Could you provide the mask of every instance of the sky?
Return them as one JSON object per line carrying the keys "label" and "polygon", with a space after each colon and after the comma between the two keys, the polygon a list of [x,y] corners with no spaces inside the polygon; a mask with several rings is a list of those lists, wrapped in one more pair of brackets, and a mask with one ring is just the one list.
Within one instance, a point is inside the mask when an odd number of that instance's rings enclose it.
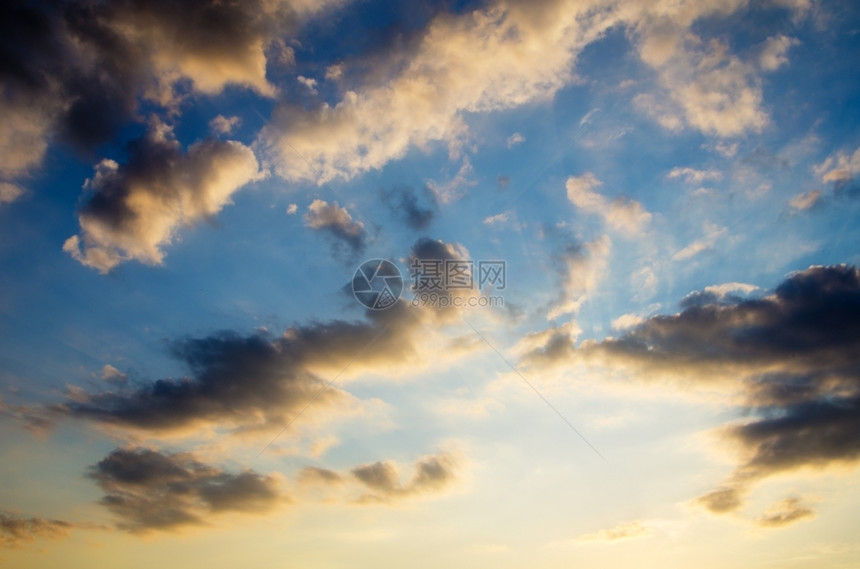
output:
{"label": "sky", "polygon": [[0,565],[21,568],[153,567],[482,567],[839,568],[860,566],[856,526],[860,497],[860,91],[860,10],[852,0],[535,0],[463,1],[329,0],[67,0],[4,3],[0,22]]}

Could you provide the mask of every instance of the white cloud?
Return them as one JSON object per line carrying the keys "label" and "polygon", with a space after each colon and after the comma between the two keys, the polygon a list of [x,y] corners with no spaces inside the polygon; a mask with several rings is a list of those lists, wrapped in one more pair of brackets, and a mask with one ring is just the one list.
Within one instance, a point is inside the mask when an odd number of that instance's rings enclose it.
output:
{"label": "white cloud", "polygon": [[815,173],[820,176],[823,182],[847,182],[856,176],[860,171],[860,146],[850,156],[843,152],[839,152],[829,157],[822,163],[814,167]]}
{"label": "white cloud", "polygon": [[11,203],[21,196],[25,192],[22,188],[15,184],[4,182],[0,182],[0,204],[7,203]]}
{"label": "white cloud", "polygon": [[706,223],[705,228],[705,234],[703,238],[695,241],[677,252],[673,255],[672,259],[676,261],[682,261],[692,258],[700,253],[711,249],[718,239],[727,233],[727,228],[710,223]]}
{"label": "white cloud", "polygon": [[668,177],[673,179],[678,178],[683,178],[687,183],[694,184],[700,184],[709,180],[715,181],[722,178],[722,173],[714,169],[700,170],[688,167],[675,167],[669,172]]}
{"label": "white cloud", "polygon": [[567,179],[566,183],[567,197],[575,206],[586,212],[601,215],[609,226],[627,235],[635,235],[641,233],[649,224],[652,216],[638,201],[618,198],[611,201],[594,190],[602,184],[592,173],[586,173],[578,177],[572,176]]}
{"label": "white cloud", "polygon": [[802,193],[795,196],[789,201],[789,206],[796,210],[808,210],[810,209],[819,203],[822,197],[822,192],[819,190],[813,190],[808,192]]}
{"label": "white cloud", "polygon": [[788,63],[787,52],[791,46],[800,44],[798,40],[782,35],[777,35],[766,40],[759,55],[759,66],[766,71],[772,71]]}
{"label": "white cloud", "polygon": [[233,131],[235,127],[239,125],[241,121],[239,117],[237,116],[226,117],[219,114],[209,122],[209,126],[212,131],[217,134],[229,134]]}
{"label": "white cloud", "polygon": [[611,250],[611,241],[607,236],[603,236],[590,242],[586,243],[578,250],[572,251],[565,256],[564,261],[562,291],[561,297],[551,305],[547,316],[547,320],[553,320],[561,316],[578,312],[581,306],[598,287],[605,275]]}
{"label": "white cloud", "polygon": [[94,194],[78,215],[82,234],[69,237],[62,249],[83,264],[105,273],[123,261],[133,259],[152,265],[161,264],[164,256],[163,247],[171,243],[180,228],[189,226],[218,213],[230,200],[233,193],[245,184],[263,177],[251,148],[234,141],[205,140],[192,145],[183,153],[170,128],[156,121],[131,158],[131,165],[121,165],[110,159],[102,160],[96,167],[95,175],[85,184]]}
{"label": "white cloud", "polygon": [[644,318],[640,315],[630,313],[632,314],[625,314],[613,320],[611,324],[614,329],[621,330],[632,328],[643,322]]}
{"label": "white cloud", "polygon": [[509,137],[508,136],[507,143],[507,147],[510,148],[525,141],[525,137],[519,132],[516,132]]}

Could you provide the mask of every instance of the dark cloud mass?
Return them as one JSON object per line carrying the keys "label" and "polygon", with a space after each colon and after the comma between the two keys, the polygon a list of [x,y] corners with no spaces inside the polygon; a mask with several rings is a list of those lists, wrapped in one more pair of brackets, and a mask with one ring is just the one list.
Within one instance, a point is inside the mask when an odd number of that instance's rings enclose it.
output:
{"label": "dark cloud mass", "polygon": [[727,440],[738,443],[744,460],[722,487],[699,498],[698,502],[713,512],[738,510],[749,485],[773,474],[803,467],[818,468],[841,464],[853,464],[860,460],[860,270],[852,266],[814,267],[792,274],[767,297],[714,299],[699,295],[676,315],[652,317],[619,338],[574,347],[572,340],[555,338],[525,356],[524,363],[535,365],[588,362],[627,369],[632,377],[648,381],[671,380],[685,389],[700,384],[725,386],[738,393],[752,418],[726,427],[723,432]]}
{"label": "dark cloud mass", "polygon": [[167,106],[174,105],[179,94],[175,86],[188,79],[195,90],[215,94],[228,84],[244,84],[266,95],[272,92],[265,78],[265,58],[263,52],[278,24],[287,25],[292,17],[285,3],[196,0],[175,3],[162,0],[124,0],[116,1],[80,0],[48,2],[33,1],[5,3],[0,14],[0,77],[4,81],[0,104],[28,116],[32,110],[39,118],[4,125],[3,143],[26,138],[30,143],[29,166],[38,162],[44,149],[44,138],[54,131],[75,147],[88,152],[113,137],[124,123],[135,118],[139,97]]}
{"label": "dark cloud mass", "polygon": [[368,322],[335,321],[290,328],[277,338],[260,334],[245,336],[226,332],[202,338],[182,340],[173,344],[173,354],[189,367],[190,377],[160,379],[140,385],[124,387],[117,391],[78,395],[64,404],[53,407],[53,412],[112,425],[155,432],[181,430],[201,424],[216,424],[221,427],[242,429],[263,428],[284,424],[312,400],[316,409],[328,409],[347,403],[348,395],[334,388],[325,389],[325,383],[308,369],[312,367],[325,368],[335,374],[347,365],[360,366],[404,361],[413,355],[413,333],[419,326],[406,307],[401,303],[383,312],[372,313]]}
{"label": "dark cloud mass", "polygon": [[118,517],[118,528],[130,531],[165,530],[181,526],[204,524],[209,515],[227,512],[264,513],[286,500],[275,477],[261,475],[251,470],[235,474],[200,462],[190,453],[171,454],[143,448],[135,449],[118,449],[89,469],[89,475],[106,494],[100,502]]}

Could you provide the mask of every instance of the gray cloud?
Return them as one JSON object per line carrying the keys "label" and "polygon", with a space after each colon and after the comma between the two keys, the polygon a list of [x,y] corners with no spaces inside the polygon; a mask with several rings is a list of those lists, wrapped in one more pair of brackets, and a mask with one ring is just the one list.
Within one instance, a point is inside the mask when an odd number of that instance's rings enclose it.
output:
{"label": "gray cloud", "polygon": [[523,357],[523,364],[537,366],[589,363],[627,370],[631,377],[644,381],[674,381],[679,388],[688,388],[699,384],[724,387],[735,394],[750,418],[722,428],[723,437],[741,451],[742,461],[720,488],[699,498],[698,503],[715,512],[734,511],[742,505],[742,498],[752,484],[776,473],[802,468],[822,468],[833,465],[856,463],[860,458],[860,353],[856,348],[860,343],[860,271],[853,266],[814,267],[792,274],[769,295],[756,298],[716,297],[700,294],[688,298],[679,314],[651,317],[618,338],[576,347],[572,336],[549,335]]}
{"label": "gray cloud", "polygon": [[353,368],[405,361],[414,355],[414,332],[419,329],[419,323],[402,302],[384,311],[371,312],[365,322],[334,321],[293,327],[276,337],[260,334],[244,336],[229,332],[218,333],[207,337],[177,341],[172,346],[173,355],[187,366],[191,376],[127,384],[114,391],[95,393],[76,392],[67,402],[49,408],[54,415],[75,417],[109,425],[154,432],[182,431],[206,424],[214,424],[240,429],[261,429],[284,424],[309,402],[314,401],[314,409],[328,409],[346,404],[349,398],[348,394],[333,388],[324,390],[325,383],[309,371],[309,367],[323,367],[339,371],[349,363]]}
{"label": "gray cloud", "polygon": [[442,492],[456,483],[461,464],[456,455],[448,452],[442,452],[425,456],[413,462],[410,477],[404,482],[400,467],[394,461],[379,461],[357,466],[344,473],[316,467],[307,467],[299,473],[298,479],[302,482],[319,486],[340,487],[350,482],[359,484],[361,494],[354,501],[361,504],[383,503]]}
{"label": "gray cloud", "polygon": [[347,245],[352,258],[364,251],[368,236],[363,222],[354,220],[346,208],[341,206],[336,202],[330,204],[324,200],[316,199],[311,203],[305,216],[305,225],[310,228],[325,232],[333,238],[335,255],[342,255],[340,245]]}
{"label": "gray cloud", "polygon": [[228,512],[262,513],[270,510],[286,500],[275,477],[261,475],[251,470],[235,474],[200,462],[190,453],[165,453],[148,449],[117,449],[90,469],[88,474],[106,494],[100,502],[118,517],[117,527],[132,532],[142,532],[152,530],[167,530],[181,526],[205,524],[210,515]]}
{"label": "gray cloud", "polygon": [[430,202],[425,206],[421,205],[417,191],[413,188],[405,186],[380,191],[381,200],[390,210],[394,214],[401,218],[407,226],[416,231],[426,229],[436,216],[436,205],[435,196],[425,188],[424,195],[424,201]]}
{"label": "gray cloud", "polygon": [[11,512],[0,510],[0,548],[17,548],[34,542],[38,539],[58,539],[68,537],[75,524],[59,520],[21,516]]}
{"label": "gray cloud", "polygon": [[802,504],[798,498],[786,498],[770,507],[765,513],[755,520],[756,525],[767,528],[776,528],[790,525],[804,519],[809,519],[815,517],[814,512],[810,509]]}

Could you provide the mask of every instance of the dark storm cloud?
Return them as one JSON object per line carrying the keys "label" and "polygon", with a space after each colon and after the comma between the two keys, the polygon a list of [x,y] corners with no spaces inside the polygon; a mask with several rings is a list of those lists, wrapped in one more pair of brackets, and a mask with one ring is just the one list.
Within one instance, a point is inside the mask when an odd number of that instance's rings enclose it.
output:
{"label": "dark storm cloud", "polygon": [[191,453],[164,453],[149,449],[117,449],[90,469],[88,474],[106,494],[100,502],[118,517],[117,527],[129,531],[166,530],[180,526],[205,524],[209,515],[227,512],[263,513],[271,510],[286,499],[279,489],[278,480],[272,476],[263,476],[249,469],[236,474],[199,462]]}
{"label": "dark storm cloud", "polygon": [[698,384],[723,386],[738,394],[751,419],[724,427],[722,436],[742,452],[743,460],[722,487],[698,499],[699,503],[715,513],[738,509],[750,485],[773,474],[805,467],[812,468],[854,464],[860,459],[860,271],[854,266],[813,267],[790,275],[772,294],[758,298],[710,298],[702,294],[688,300],[679,314],[652,317],[620,337],[575,348],[570,337],[548,336],[545,342],[522,358],[525,364],[542,365],[588,362],[627,369],[634,377],[647,381],[675,381],[680,388],[687,388]]}
{"label": "dark storm cloud", "polygon": [[301,409],[313,400],[315,409],[328,409],[347,403],[348,395],[336,389],[325,389],[325,382],[308,371],[309,367],[326,368],[333,376],[348,365],[354,368],[404,361],[413,355],[413,334],[419,325],[405,305],[400,303],[391,308],[371,314],[366,322],[334,321],[290,328],[279,337],[258,334],[247,336],[226,332],[202,338],[182,340],[173,344],[173,354],[189,368],[190,377],[168,378],[125,387],[119,390],[92,394],[76,392],[66,403],[52,407],[54,413],[122,427],[156,432],[189,429],[203,423],[242,429],[264,428],[288,422]]}
{"label": "dark storm cloud", "polygon": [[6,511],[0,510],[0,548],[17,548],[34,542],[38,539],[57,539],[67,537],[76,525],[69,522],[35,517],[25,517]]}
{"label": "dark storm cloud", "polygon": [[17,110],[36,109],[49,120],[42,135],[46,136],[53,130],[72,145],[87,152],[116,135],[122,125],[135,118],[139,96],[161,104],[173,104],[178,93],[175,88],[181,79],[190,80],[194,89],[211,94],[231,83],[244,84],[267,94],[271,89],[266,82],[263,51],[278,23],[287,24],[291,18],[285,4],[272,11],[266,2],[224,2],[213,0],[174,2],[163,0],[122,0],[118,1],[5,2],[0,17],[0,76],[3,80],[2,104]]}
{"label": "dark storm cloud", "polygon": [[425,201],[430,203],[425,206],[420,203],[417,191],[413,188],[406,186],[379,191],[383,203],[389,208],[392,213],[402,219],[408,227],[416,231],[425,229],[430,225],[436,214],[436,205],[434,195],[425,188],[423,195]]}

